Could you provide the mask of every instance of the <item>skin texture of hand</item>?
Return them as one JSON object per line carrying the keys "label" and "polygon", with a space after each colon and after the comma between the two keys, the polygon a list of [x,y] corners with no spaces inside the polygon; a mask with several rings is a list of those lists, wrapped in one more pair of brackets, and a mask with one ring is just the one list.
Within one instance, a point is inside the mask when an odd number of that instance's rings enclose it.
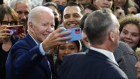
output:
{"label": "skin texture of hand", "polygon": [[0,43],[2,43],[3,39],[6,39],[10,37],[11,36],[10,31],[11,30],[7,29],[7,26],[3,25],[5,26],[1,26],[0,29]]}
{"label": "skin texture of hand", "polygon": [[50,34],[42,43],[43,48],[45,52],[47,52],[52,48],[55,46],[62,44],[65,44],[67,42],[62,42],[62,40],[67,40],[73,38],[71,36],[67,37],[61,37],[63,36],[71,33],[71,31],[68,31],[60,33],[63,29],[64,31],[64,28],[62,27],[60,28],[59,28]]}

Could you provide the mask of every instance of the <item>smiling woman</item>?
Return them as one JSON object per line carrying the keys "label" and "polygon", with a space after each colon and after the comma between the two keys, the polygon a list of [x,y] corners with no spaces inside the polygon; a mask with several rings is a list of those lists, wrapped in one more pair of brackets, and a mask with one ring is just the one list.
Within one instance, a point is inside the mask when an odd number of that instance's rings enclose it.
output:
{"label": "smiling woman", "polygon": [[120,41],[122,41],[126,43],[134,50],[137,48],[140,42],[139,43],[140,39],[140,19],[134,16],[128,16],[126,17],[121,19],[120,22]]}
{"label": "smiling woman", "polygon": [[77,53],[81,51],[81,42],[79,41],[72,41],[68,42],[66,44],[60,45],[59,45],[57,50],[59,51],[56,52],[57,54],[56,53],[57,57],[55,64],[57,71],[61,70],[60,69],[61,62],[63,61],[64,56],[68,55],[69,54]]}

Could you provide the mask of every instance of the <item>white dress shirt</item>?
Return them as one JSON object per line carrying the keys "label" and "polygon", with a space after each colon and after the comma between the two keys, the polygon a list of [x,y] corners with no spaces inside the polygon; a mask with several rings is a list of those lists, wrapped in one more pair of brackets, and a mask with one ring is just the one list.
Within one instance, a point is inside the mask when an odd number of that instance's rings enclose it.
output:
{"label": "white dress shirt", "polygon": [[111,62],[113,62],[117,65],[119,66],[114,57],[113,52],[112,52],[106,50],[93,47],[90,47],[91,50],[94,50],[106,56],[110,59],[113,61]]}

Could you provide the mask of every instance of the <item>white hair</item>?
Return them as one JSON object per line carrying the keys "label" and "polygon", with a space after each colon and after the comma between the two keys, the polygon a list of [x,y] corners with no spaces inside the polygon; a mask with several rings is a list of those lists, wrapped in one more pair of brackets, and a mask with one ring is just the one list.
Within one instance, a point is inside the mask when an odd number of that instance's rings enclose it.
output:
{"label": "white hair", "polygon": [[36,16],[40,15],[42,11],[46,12],[53,16],[54,16],[53,12],[50,8],[43,6],[38,6],[34,8],[29,12],[28,17],[28,22],[27,23],[29,27],[29,22],[33,22],[31,23],[36,24]]}
{"label": "white hair", "polygon": [[30,10],[31,10],[32,6],[31,0],[11,0],[9,4],[9,6],[15,10],[16,8],[16,4],[20,3],[25,4],[27,5]]}

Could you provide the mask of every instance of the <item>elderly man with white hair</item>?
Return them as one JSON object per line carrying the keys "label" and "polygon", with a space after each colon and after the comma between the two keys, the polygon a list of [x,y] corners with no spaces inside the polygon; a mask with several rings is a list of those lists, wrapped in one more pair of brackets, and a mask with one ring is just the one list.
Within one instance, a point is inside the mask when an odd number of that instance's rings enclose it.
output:
{"label": "elderly man with white hair", "polygon": [[48,51],[53,47],[57,45],[64,44],[66,43],[61,41],[64,40],[71,39],[71,37],[61,37],[64,35],[71,33],[71,31],[64,32],[60,33],[60,32],[65,29],[62,27],[54,31],[54,24],[55,26],[54,19],[54,15],[51,9],[41,6],[39,6],[31,10],[30,14],[29,12],[28,25],[28,34],[24,38],[17,42],[16,43],[11,49],[10,54],[9,52],[8,58],[6,62],[6,79],[55,79],[56,75],[56,74],[53,62],[50,57],[51,57],[49,52]]}

